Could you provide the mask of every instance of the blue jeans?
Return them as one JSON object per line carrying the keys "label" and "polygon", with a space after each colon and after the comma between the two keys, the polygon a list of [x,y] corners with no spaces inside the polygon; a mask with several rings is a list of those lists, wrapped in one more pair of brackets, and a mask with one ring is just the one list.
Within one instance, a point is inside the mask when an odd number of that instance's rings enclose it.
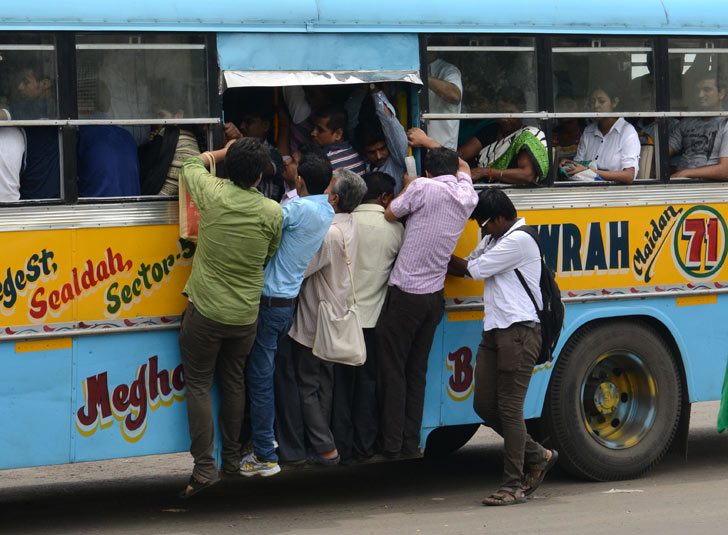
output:
{"label": "blue jeans", "polygon": [[274,380],[275,360],[279,340],[288,333],[292,324],[295,308],[295,303],[287,306],[275,307],[260,304],[256,339],[247,361],[245,373],[250,406],[251,437],[255,456],[260,460],[277,463],[278,458],[273,445],[275,412]]}

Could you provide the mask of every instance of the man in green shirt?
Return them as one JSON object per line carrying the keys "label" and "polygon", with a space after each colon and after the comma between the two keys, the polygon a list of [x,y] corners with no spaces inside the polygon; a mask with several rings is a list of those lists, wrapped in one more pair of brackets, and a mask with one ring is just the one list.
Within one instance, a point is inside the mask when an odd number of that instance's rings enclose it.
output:
{"label": "man in green shirt", "polygon": [[[191,442],[190,451],[194,459],[194,470],[186,487],[179,495],[185,499],[220,480],[212,453],[214,441],[214,422],[211,393],[214,374],[217,366],[221,402],[219,424],[222,435],[222,469],[228,473],[238,473],[241,447],[239,439],[245,401],[244,380],[245,361],[254,341],[262,286],[264,265],[276,251],[280,240],[283,215],[279,204],[266,198],[255,188],[269,160],[269,152],[258,139],[243,138],[227,144],[225,148],[188,159],[182,166],[183,183],[200,211],[198,244],[190,276],[183,293],[190,299],[182,320],[179,342],[186,383],[186,395]],[[229,179],[219,179],[208,172],[211,157],[217,162],[224,160]]]}

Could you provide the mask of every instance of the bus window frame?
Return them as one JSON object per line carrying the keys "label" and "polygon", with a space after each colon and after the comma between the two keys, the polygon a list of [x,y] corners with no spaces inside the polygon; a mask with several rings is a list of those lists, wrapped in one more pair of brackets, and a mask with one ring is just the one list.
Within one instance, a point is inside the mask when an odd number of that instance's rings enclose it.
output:
{"label": "bus window frame", "polygon": [[[541,186],[568,187],[589,187],[591,183],[565,182],[555,182],[555,167],[552,161],[553,148],[551,135],[552,129],[551,120],[564,117],[597,118],[608,115],[596,113],[555,113],[553,101],[554,91],[553,79],[551,75],[553,68],[553,41],[559,39],[587,39],[597,41],[604,39],[643,39],[650,43],[653,56],[653,74],[655,82],[654,111],[621,112],[618,117],[653,117],[656,122],[656,135],[654,156],[655,170],[655,178],[634,180],[633,184],[656,184],[679,183],[670,179],[668,143],[669,137],[669,119],[693,116],[728,116],[728,111],[700,112],[673,111],[670,107],[670,86],[668,40],[677,37],[665,35],[647,35],[627,34],[621,35],[556,34],[529,34],[505,33],[491,34],[472,31],[472,35],[495,36],[506,39],[531,38],[535,39],[535,55],[537,66],[537,95],[540,111],[508,114],[492,113],[430,114],[427,97],[428,85],[428,77],[423,75],[423,89],[420,96],[420,119],[426,125],[428,120],[439,119],[481,119],[507,117],[536,119],[547,136],[550,169],[548,179]],[[421,69],[423,73],[427,72],[427,43],[429,38],[441,34],[421,33],[420,38]],[[680,35],[679,39],[709,39],[709,36]],[[593,185],[606,186],[620,186],[620,184],[600,182]],[[705,181],[693,178],[692,182]]]}
{"label": "bus window frame", "polygon": [[[221,114],[222,106],[217,65],[217,41],[215,32],[202,32],[206,66],[206,80],[208,117],[199,117],[180,119],[105,119],[101,120],[79,119],[77,95],[77,36],[107,34],[122,35],[130,32],[98,31],[38,31],[29,33],[53,37],[56,75],[56,103],[58,112],[57,119],[0,121],[0,126],[32,127],[37,126],[58,126],[60,190],[61,198],[47,199],[25,199],[17,201],[0,203],[0,208],[9,207],[47,205],[102,204],[153,201],[177,201],[177,196],[99,197],[79,198],[77,178],[77,143],[78,127],[86,125],[196,124],[210,125],[208,140],[209,146],[221,146],[223,137]],[[158,32],[165,35],[187,35],[193,32]],[[59,73],[70,73],[60,77]]]}

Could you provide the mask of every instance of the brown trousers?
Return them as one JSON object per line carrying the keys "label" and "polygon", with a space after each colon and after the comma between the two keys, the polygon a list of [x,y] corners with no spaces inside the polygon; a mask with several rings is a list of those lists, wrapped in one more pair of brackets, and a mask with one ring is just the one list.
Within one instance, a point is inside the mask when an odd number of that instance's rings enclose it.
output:
{"label": "brown trousers", "polygon": [[524,462],[528,470],[541,468],[545,465],[546,450],[528,435],[523,415],[524,403],[532,372],[541,347],[541,333],[539,324],[532,327],[517,323],[503,329],[492,329],[483,333],[476,358],[474,408],[485,424],[504,438],[504,470],[501,488],[511,491],[522,488]]}
{"label": "brown trousers", "polygon": [[222,436],[222,466],[224,471],[236,473],[239,469],[241,445],[239,439],[245,404],[244,370],[246,360],[255,339],[257,322],[244,326],[226,325],[205,317],[190,302],[183,316],[179,337],[179,343],[184,370],[189,427],[191,441],[190,452],[194,459],[194,474],[202,483],[219,478],[212,453],[214,444],[214,419],[211,394],[215,370],[217,369],[221,401],[220,406],[219,425]]}

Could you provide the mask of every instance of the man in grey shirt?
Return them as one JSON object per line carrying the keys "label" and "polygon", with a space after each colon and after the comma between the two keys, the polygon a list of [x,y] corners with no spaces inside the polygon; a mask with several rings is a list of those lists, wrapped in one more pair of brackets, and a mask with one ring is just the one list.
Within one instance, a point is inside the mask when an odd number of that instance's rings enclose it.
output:
{"label": "man in grey shirt", "polygon": [[[669,156],[680,155],[676,173],[671,178],[727,179],[728,173],[728,117],[690,117],[681,120],[669,136]],[[709,74],[698,79],[695,84],[694,102],[698,108],[705,111],[719,111],[723,109],[723,103],[726,93],[723,82],[713,75]]]}

